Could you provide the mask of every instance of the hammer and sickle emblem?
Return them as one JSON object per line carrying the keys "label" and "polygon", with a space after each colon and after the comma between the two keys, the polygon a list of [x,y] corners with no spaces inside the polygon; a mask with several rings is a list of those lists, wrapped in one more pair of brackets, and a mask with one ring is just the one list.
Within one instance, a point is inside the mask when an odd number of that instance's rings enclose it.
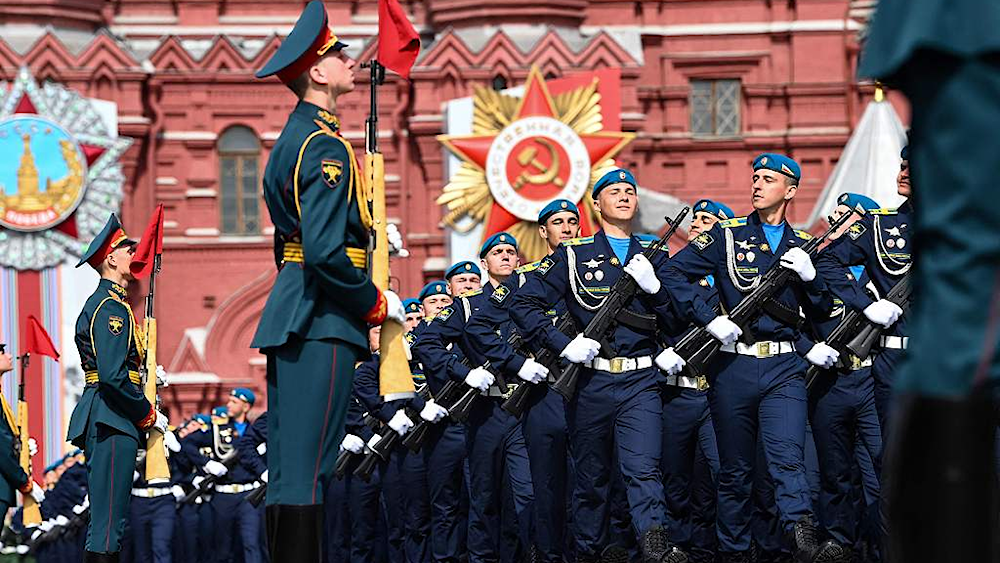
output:
{"label": "hammer and sickle emblem", "polygon": [[[512,186],[514,190],[518,190],[526,184],[542,185],[552,183],[561,188],[564,186],[564,181],[558,177],[560,165],[556,148],[551,142],[544,138],[538,138],[534,141],[547,149],[550,156],[551,165],[547,167],[538,160],[538,148],[531,146],[525,148],[517,155],[517,162],[527,170],[522,170]],[[529,173],[528,167],[535,169],[538,173]]]}

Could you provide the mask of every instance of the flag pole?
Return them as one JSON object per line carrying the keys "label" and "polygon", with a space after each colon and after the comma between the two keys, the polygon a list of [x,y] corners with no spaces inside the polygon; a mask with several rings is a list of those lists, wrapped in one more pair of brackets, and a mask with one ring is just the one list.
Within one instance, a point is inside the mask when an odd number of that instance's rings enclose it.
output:
{"label": "flag pole", "polygon": [[[157,252],[154,256],[153,268],[150,277],[148,293],[146,297],[144,322],[145,326],[146,354],[145,361],[143,365],[143,389],[146,399],[159,410],[159,400],[156,370],[158,366],[156,356],[157,328],[154,312],[154,299],[156,278],[161,266],[161,254]],[[152,484],[168,482],[170,478],[170,474],[163,442],[164,438],[163,433],[152,427],[148,432],[146,444],[145,479]]]}

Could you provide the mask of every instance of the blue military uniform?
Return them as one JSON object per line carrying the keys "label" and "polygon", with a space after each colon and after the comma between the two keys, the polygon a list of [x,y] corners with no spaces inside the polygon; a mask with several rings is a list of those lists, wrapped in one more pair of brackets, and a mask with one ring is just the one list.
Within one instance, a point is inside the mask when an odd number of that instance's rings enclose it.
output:
{"label": "blue military uniform", "polygon": [[32,482],[19,464],[20,446],[16,422],[11,409],[5,398],[1,397],[3,414],[0,423],[0,514],[5,514],[9,508],[16,504],[16,492],[20,491],[25,494],[30,494]]}
{"label": "blue military uniform", "polygon": [[[358,164],[351,144],[339,133],[339,120],[326,109],[300,99],[271,151],[263,178],[264,197],[275,231],[275,259],[279,271],[251,345],[266,354],[271,448],[267,501],[271,549],[276,558],[299,561],[320,556],[324,489],[333,472],[356,360],[367,355],[367,325],[381,323],[387,314],[387,301],[366,274],[368,235],[371,223]],[[257,77],[277,75],[286,85],[296,80],[322,57],[345,47],[328,28],[327,13],[321,1],[315,0],[307,6],[292,31]]]}
{"label": "blue military uniform", "polygon": [[183,452],[168,451],[167,458],[171,479],[165,483],[148,483],[145,478],[145,451],[141,449],[136,465],[137,478],[133,482],[131,494],[130,513],[126,541],[130,541],[133,561],[148,561],[156,563],[169,563],[174,560],[174,541],[177,516],[176,501],[182,492],[179,486],[185,476],[191,469],[191,462]]}
{"label": "blue military uniform", "polygon": [[[776,489],[776,508],[781,530],[790,535],[808,552],[816,549],[814,537],[796,536],[798,530],[813,530],[813,514],[804,461],[806,414],[806,392],[802,377],[808,365],[803,359],[814,343],[793,324],[766,313],[745,328],[744,338],[752,344],[741,342],[725,347],[708,370],[709,400],[718,439],[720,462],[717,527],[720,551],[727,557],[737,557],[751,549],[751,482],[760,438],[768,471]],[[719,315],[701,297],[697,280],[712,274],[723,310],[730,310],[755,288],[760,277],[772,267],[779,267],[778,260],[787,250],[800,246],[812,237],[783,223],[776,246],[768,237],[757,211],[748,216],[719,222],[708,232],[700,235],[673,257],[664,280],[683,314],[703,326]],[[776,307],[793,312],[792,317],[797,319],[800,306],[808,313],[813,310],[828,311],[831,302],[829,292],[819,276],[807,284],[796,279],[776,293],[773,299]],[[755,160],[754,170],[767,167],[799,181],[798,165],[782,155],[762,155]],[[839,547],[824,544],[823,550],[839,551]]]}
{"label": "blue military uniform", "polygon": [[[669,295],[663,290],[654,295],[639,294],[627,307],[647,318],[647,326],[639,327],[618,324],[602,345],[603,353],[581,372],[575,398],[568,403],[567,414],[571,448],[576,473],[573,507],[575,522],[575,546],[578,558],[596,558],[608,543],[609,487],[613,473],[611,466],[616,453],[624,482],[634,528],[640,538],[647,538],[653,530],[660,530],[665,522],[664,494],[661,481],[661,402],[658,391],[659,375],[651,360],[657,349],[656,334],[657,316],[669,315]],[[623,273],[622,267],[635,255],[642,253],[645,245],[632,236],[623,260],[617,256],[603,230],[595,235],[564,242],[553,255],[542,260],[531,277],[514,296],[510,308],[511,317],[526,338],[557,351],[563,351],[572,339],[555,329],[546,313],[554,303],[564,300],[578,327],[586,326],[602,304],[602,299]],[[613,171],[614,176],[606,185],[604,178],[595,185],[595,192],[612,182],[635,180],[625,171]],[[652,260],[654,268],[662,268],[669,258],[665,248],[661,258]],[[683,555],[667,549],[670,558]]]}
{"label": "blue military uniform", "polygon": [[[156,411],[143,395],[140,387],[139,370],[142,360],[134,319],[125,288],[107,279],[101,279],[96,290],[87,300],[77,320],[75,340],[85,375],[86,385],[82,396],[71,415],[67,439],[85,450],[89,471],[89,494],[92,507],[86,547],[89,558],[99,560],[101,554],[112,554],[119,551],[128,512],[134,465],[142,430],[150,428],[156,421]],[[98,234],[77,266],[89,262],[96,268],[111,251],[123,245],[134,244],[124,233],[116,216],[112,215],[102,231]]]}
{"label": "blue military uniform", "polygon": [[[502,545],[502,536],[511,537],[505,528],[512,518],[502,518],[508,494],[512,494],[517,531],[516,535],[525,551],[531,547],[531,508],[533,495],[527,451],[519,420],[499,408],[507,392],[493,384],[487,396],[478,399],[466,424],[466,443],[469,466],[470,509],[468,535],[469,561],[489,561],[499,559],[504,551],[510,551],[510,546]],[[471,370],[448,347],[455,344],[475,367],[483,365],[486,359],[470,340],[466,331],[469,318],[477,312],[494,288],[488,283],[483,290],[468,293],[455,299],[453,304],[439,313],[418,336],[414,351],[428,373],[440,373],[462,384]],[[498,233],[484,244],[484,250],[500,244],[517,244],[512,236]],[[509,492],[503,489],[504,480],[509,482]],[[509,327],[500,327],[501,331],[509,331]]]}

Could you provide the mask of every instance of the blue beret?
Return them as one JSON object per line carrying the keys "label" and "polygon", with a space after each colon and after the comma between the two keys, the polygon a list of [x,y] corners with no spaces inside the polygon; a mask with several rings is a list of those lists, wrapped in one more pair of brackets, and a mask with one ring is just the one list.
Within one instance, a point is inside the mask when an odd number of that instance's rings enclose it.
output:
{"label": "blue beret", "polygon": [[217,406],[212,411],[212,417],[229,417],[228,409],[224,406]]}
{"label": "blue beret", "polygon": [[254,75],[258,78],[264,78],[275,74],[283,83],[288,84],[305,72],[328,51],[337,51],[347,47],[329,30],[327,10],[321,0],[313,0],[304,9],[292,30],[262,69]]}
{"label": "blue beret", "polygon": [[852,208],[856,208],[859,204],[864,210],[868,211],[881,208],[881,206],[876,202],[870,198],[864,195],[853,193],[844,193],[838,198],[838,202]]}
{"label": "blue beret", "polygon": [[86,263],[90,263],[96,269],[107,255],[117,248],[124,245],[136,245],[136,241],[129,239],[125,233],[117,216],[113,212],[104,227],[91,242],[88,246],[76,267],[79,267]]}
{"label": "blue beret", "polygon": [[255,394],[249,389],[240,387],[242,388],[236,388],[231,391],[231,396],[241,399],[247,402],[252,406],[255,402]]}
{"label": "blue beret", "polygon": [[444,276],[446,280],[450,280],[454,275],[463,274],[474,274],[481,277],[481,271],[478,265],[470,261],[462,261],[454,264],[447,269]]}
{"label": "blue beret", "polygon": [[419,299],[413,298],[408,298],[403,301],[403,305],[405,313],[419,313],[421,310],[421,304]]}
{"label": "blue beret", "polygon": [[702,199],[694,204],[694,212],[705,212],[715,216],[723,220],[731,219],[735,217],[735,215],[729,207],[722,203],[707,199]]}
{"label": "blue beret", "polygon": [[638,187],[632,173],[626,169],[616,168],[606,173],[597,180],[594,185],[592,191],[592,198],[597,199],[599,192],[608,186],[617,183],[628,183],[634,187]]}
{"label": "blue beret", "polygon": [[44,472],[44,473],[48,473],[49,472],[54,471],[62,464],[63,460],[62,460],[55,462],[45,467]]}
{"label": "blue beret", "polygon": [[900,156],[902,160],[909,160],[909,144],[907,144],[901,149]]}
{"label": "blue beret", "polygon": [[206,426],[211,424],[211,417],[207,414],[201,413],[193,415],[192,419],[197,422],[201,424]]}
{"label": "blue beret", "polygon": [[579,211],[576,205],[571,201],[564,199],[556,199],[545,206],[539,213],[537,221],[539,224],[543,224],[553,215],[560,212],[570,212],[579,217]]}
{"label": "blue beret", "polygon": [[773,153],[765,153],[758,156],[753,163],[753,170],[756,171],[762,169],[766,169],[781,173],[796,180],[801,180],[801,169],[798,163],[794,160],[784,155]]}
{"label": "blue beret", "polygon": [[442,280],[436,280],[438,281],[433,281],[425,285],[419,293],[418,298],[422,301],[425,299],[434,295],[448,295],[446,282]]}
{"label": "blue beret", "polygon": [[481,248],[478,257],[483,258],[495,247],[504,244],[512,245],[517,250],[517,242],[515,237],[506,232],[498,232],[486,239]]}

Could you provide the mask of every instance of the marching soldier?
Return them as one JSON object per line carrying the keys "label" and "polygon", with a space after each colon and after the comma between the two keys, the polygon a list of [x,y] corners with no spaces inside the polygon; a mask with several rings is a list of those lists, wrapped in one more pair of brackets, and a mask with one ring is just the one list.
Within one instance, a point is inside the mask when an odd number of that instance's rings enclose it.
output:
{"label": "marching soldier", "polygon": [[185,495],[180,485],[186,472],[190,471],[190,463],[185,455],[181,453],[181,445],[173,431],[169,431],[164,434],[164,445],[167,451],[167,458],[170,471],[170,480],[165,483],[151,483],[145,480],[145,445],[139,450],[131,493],[130,515],[127,536],[130,541],[133,561],[150,561],[156,563],[170,563],[173,559],[173,541],[177,516],[176,501]]}
{"label": "marching soldier", "polygon": [[406,322],[404,327],[406,333],[410,333],[413,329],[419,325],[421,320],[424,318],[424,313],[420,303],[420,300],[415,298],[409,298],[403,301],[403,305],[406,316]]}
{"label": "marching soldier", "polygon": [[[800,561],[843,561],[844,549],[832,540],[821,543],[813,514],[804,461],[806,414],[806,395],[803,377],[808,362],[827,368],[838,360],[838,352],[824,343],[814,343],[798,330],[799,308],[827,310],[831,299],[808,254],[799,247],[812,236],[792,229],[785,221],[786,208],[796,193],[801,175],[799,164],[784,155],[762,154],[753,161],[752,204],[755,210],[750,216],[719,222],[674,256],[663,280],[687,318],[703,326],[724,346],[708,375],[710,407],[716,429],[720,459],[717,530],[721,557],[727,562],[747,560],[751,546],[751,494],[752,470],[758,457],[758,435],[769,475],[775,486],[777,510],[781,531],[788,535]],[[790,268],[800,279],[779,291],[767,313],[751,325],[753,333],[737,343],[743,329],[710,307],[699,296],[698,279],[713,275],[723,310],[730,310],[755,288],[761,276],[772,266]],[[678,365],[684,361],[668,348]]]}
{"label": "marching soldier", "polygon": [[[516,350],[497,334],[497,328],[510,323],[508,307],[511,297],[537,268],[539,261],[520,268],[490,295],[477,313],[470,318],[467,329],[472,344],[481,351],[494,368],[521,379],[520,384],[533,384],[527,410],[522,420],[523,434],[527,448],[534,494],[535,538],[539,561],[550,562],[562,561],[566,545],[567,488],[567,431],[564,398],[544,384],[543,368],[523,352]],[[538,215],[539,234],[546,242],[550,256],[561,243],[579,236],[579,209],[569,200],[557,199],[546,205]],[[550,312],[557,318],[567,310],[561,299]]]}
{"label": "marching soldier", "polygon": [[71,416],[67,439],[85,451],[88,465],[88,483],[91,515],[87,536],[85,562],[117,561],[128,512],[135,460],[142,431],[155,427],[163,433],[167,427],[167,418],[146,400],[140,387],[139,368],[142,362],[141,341],[136,334],[136,323],[127,300],[126,286],[134,279],[130,267],[136,243],[127,237],[116,216],[112,214],[105,226],[91,243],[77,266],[89,264],[102,276],[96,290],[88,299],[76,323],[76,343],[85,373],[86,387]]}
{"label": "marching soldier", "polygon": [[[466,329],[467,323],[497,286],[513,273],[518,264],[517,241],[511,234],[501,232],[488,237],[482,246],[479,255],[491,281],[483,286],[484,290],[469,292],[456,297],[451,306],[441,311],[420,334],[413,351],[428,371],[443,374],[454,381],[479,390],[485,396],[479,398],[466,423],[470,505],[468,540],[469,558],[473,561],[489,561],[498,559],[509,547],[501,545],[501,538],[506,536],[501,520],[508,493],[513,495],[515,519],[504,518],[504,525],[516,521],[517,535],[524,550],[532,547],[530,512],[533,496],[526,448],[519,421],[499,408],[508,391],[494,384],[494,375],[482,367],[468,368],[447,348],[454,344],[476,366],[482,366],[487,360],[469,339]],[[511,490],[505,491],[501,485],[507,480]],[[505,331],[505,339],[509,334],[509,327],[497,327]]]}
{"label": "marching soldier", "polygon": [[448,292],[453,296],[457,297],[476,290],[480,289],[482,285],[482,272],[478,265],[471,261],[460,261],[449,267],[445,272],[445,279],[448,285]]}
{"label": "marching soldier", "polygon": [[267,506],[269,545],[273,561],[317,561],[321,553],[324,487],[331,477],[342,435],[355,361],[367,355],[367,325],[379,325],[388,318],[403,325],[406,319],[399,296],[376,288],[366,274],[369,231],[372,224],[360,170],[351,144],[338,132],[337,99],[354,88],[354,61],[343,52],[345,46],[330,29],[324,3],[314,0],[307,5],[294,28],[256,77],[277,76],[299,99],[273,149],[264,174],[264,196],[275,231],[275,254],[279,272],[251,345],[267,356],[270,449]]}
{"label": "marching soldier", "polygon": [[[629,171],[617,168],[603,175],[594,185],[591,195],[601,217],[601,230],[594,236],[565,241],[553,255],[543,259],[528,282],[512,297],[511,316],[527,338],[543,343],[569,362],[584,365],[574,399],[568,402],[567,417],[576,476],[574,495],[575,541],[578,561],[597,561],[608,542],[609,488],[615,451],[625,487],[634,530],[638,538],[644,562],[687,562],[687,555],[669,542],[663,527],[665,520],[664,494],[661,482],[661,401],[658,389],[660,378],[652,359],[656,351],[657,316],[669,315],[670,296],[661,288],[656,268],[662,269],[668,257],[665,247],[656,267],[642,255],[644,246],[632,235],[631,222],[638,209],[636,181]],[[616,325],[603,345],[578,333],[574,338],[556,330],[545,313],[555,303],[564,300],[578,327],[585,327],[602,305],[608,291],[622,275],[632,276],[641,290],[628,306],[643,326]],[[597,356],[602,347],[607,350],[603,356]]]}
{"label": "marching soldier", "polygon": [[[40,503],[45,499],[45,494],[41,487],[21,468],[19,458],[19,447],[20,443],[18,439],[17,424],[12,411],[5,398],[0,395],[0,403],[2,403],[3,419],[0,423],[0,478],[0,514],[5,514],[16,502],[15,491],[19,491],[25,495],[31,495],[36,502]],[[13,356],[8,353],[0,353],[0,375],[13,371]],[[35,444],[33,438],[30,443]]]}

